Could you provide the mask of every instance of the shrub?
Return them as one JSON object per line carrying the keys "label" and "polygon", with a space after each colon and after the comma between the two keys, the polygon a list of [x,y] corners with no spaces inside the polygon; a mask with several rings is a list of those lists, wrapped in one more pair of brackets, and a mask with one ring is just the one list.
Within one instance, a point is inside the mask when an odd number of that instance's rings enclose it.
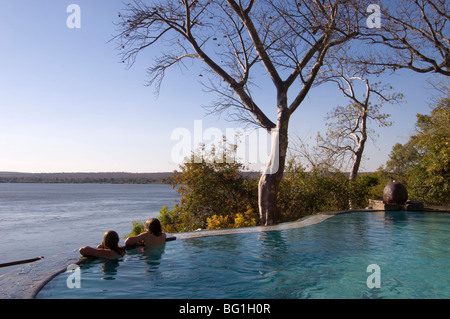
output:
{"label": "shrub", "polygon": [[391,176],[406,186],[410,199],[423,201],[427,205],[449,205],[450,191],[450,109],[450,97],[440,99],[428,115],[417,114],[416,130],[416,134],[410,137],[409,141],[403,145],[398,143],[393,147],[386,165],[386,170],[390,172]]}
{"label": "shrub", "polygon": [[249,204],[246,211],[242,213],[231,214],[227,215],[214,215],[211,217],[207,218],[207,229],[235,228],[246,227],[252,227],[257,225],[257,221],[259,216]]}
{"label": "shrub", "polygon": [[[203,228],[215,229],[226,227],[233,227],[236,214],[245,210],[249,206],[256,210],[257,204],[257,181],[242,176],[241,172],[245,167],[236,160],[231,163],[222,161],[216,156],[214,147],[208,154],[203,154],[204,150],[192,154],[180,167],[180,172],[174,172],[171,185],[181,196],[179,202],[175,204],[172,210],[162,207],[159,217],[164,230],[168,232],[178,232],[191,231]],[[235,154],[236,148],[232,145],[228,147],[228,154]],[[203,157],[201,161],[198,160],[201,155]]]}
{"label": "shrub", "polygon": [[280,212],[281,221],[290,221],[298,219],[308,215],[323,211],[340,210],[350,209],[350,203],[353,209],[363,208],[367,206],[369,198],[373,198],[373,190],[379,188],[380,179],[377,174],[363,175],[359,177],[356,181],[351,182],[345,174],[341,172],[332,172],[322,169],[314,169],[310,172],[306,172],[301,164],[292,159],[287,163],[285,177],[281,183],[278,195],[278,208]]}
{"label": "shrub", "polygon": [[231,224],[229,220],[229,216],[217,215],[216,214],[212,216],[207,218],[207,229],[212,230],[212,229],[231,228]]}
{"label": "shrub", "polygon": [[137,221],[133,220],[132,223],[132,231],[127,235],[125,235],[121,238],[125,239],[131,236],[136,236],[144,232],[145,232],[145,221]]}
{"label": "shrub", "polygon": [[250,205],[249,206],[248,204],[247,209],[244,213],[237,213],[235,218],[234,219],[234,227],[238,228],[243,227],[252,227],[257,225],[257,221],[260,217],[258,215]]}

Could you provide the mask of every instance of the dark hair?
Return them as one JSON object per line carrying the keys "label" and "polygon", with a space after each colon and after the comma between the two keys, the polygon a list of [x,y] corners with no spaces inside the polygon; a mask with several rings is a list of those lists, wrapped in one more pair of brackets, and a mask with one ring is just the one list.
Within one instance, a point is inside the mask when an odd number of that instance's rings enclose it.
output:
{"label": "dark hair", "polygon": [[125,253],[125,249],[121,247],[118,246],[119,238],[118,233],[112,230],[110,230],[104,233],[103,239],[102,246],[111,250],[119,254],[120,255],[124,255]]}
{"label": "dark hair", "polygon": [[148,220],[147,220],[145,224],[145,229],[150,232],[154,235],[156,236],[160,236],[162,233],[162,229],[160,221],[156,218],[152,218]]}

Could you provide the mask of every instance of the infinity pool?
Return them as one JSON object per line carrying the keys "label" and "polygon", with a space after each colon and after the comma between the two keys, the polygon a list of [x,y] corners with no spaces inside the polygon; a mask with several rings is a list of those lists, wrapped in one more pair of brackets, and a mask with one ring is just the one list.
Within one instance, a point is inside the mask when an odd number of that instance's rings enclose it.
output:
{"label": "infinity pool", "polygon": [[[168,242],[164,248],[144,251],[136,249],[131,250],[122,258],[115,261],[97,260],[82,265],[80,275],[81,288],[68,288],[67,279],[72,273],[66,272],[57,276],[38,293],[37,298],[222,298],[274,298],[450,298],[450,215],[446,213],[426,212],[360,212],[335,216],[318,224],[296,229],[195,238]],[[381,287],[375,288],[367,283],[369,276],[377,276]],[[368,265],[377,265],[380,271],[368,272]]]}

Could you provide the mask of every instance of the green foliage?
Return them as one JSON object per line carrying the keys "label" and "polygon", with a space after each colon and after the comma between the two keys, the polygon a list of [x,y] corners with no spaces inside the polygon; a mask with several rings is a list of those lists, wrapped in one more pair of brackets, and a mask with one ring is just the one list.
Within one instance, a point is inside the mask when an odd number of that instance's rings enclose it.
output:
{"label": "green foliage", "polygon": [[131,236],[136,236],[144,232],[145,232],[145,221],[137,221],[133,220],[132,223],[132,231],[127,235],[125,235],[121,238],[125,239]]}
{"label": "green foliage", "polygon": [[291,221],[312,214],[325,211],[350,209],[349,204],[351,201],[353,209],[366,208],[369,199],[378,199],[382,198],[383,188],[389,179],[382,172],[378,172],[369,174],[362,174],[354,181],[350,181],[345,173],[331,171],[321,168],[316,168],[308,172],[304,170],[303,166],[294,160],[288,162],[284,180],[281,183],[279,194],[278,193],[279,207],[282,221]]}
{"label": "green foliage", "polygon": [[246,211],[242,213],[233,214],[225,215],[216,215],[216,214],[212,216],[207,218],[207,229],[235,228],[244,227],[252,227],[257,225],[257,221],[260,217],[258,215],[250,205],[248,205]]}
{"label": "green foliage", "polygon": [[407,143],[403,145],[399,143],[395,144],[389,156],[389,159],[386,164],[386,170],[392,178],[398,181],[403,183],[407,183],[408,176],[414,175],[414,171],[419,164],[421,159],[421,155],[417,147],[416,141],[414,139],[410,139]]}
{"label": "green foliage", "polygon": [[[196,152],[180,166],[180,172],[174,172],[171,185],[181,196],[180,200],[170,211],[166,206],[161,209],[159,217],[164,231],[169,232],[178,232],[191,231],[201,228],[208,228],[208,219],[211,227],[234,227],[234,219],[237,213],[243,213],[248,205],[256,211],[257,205],[257,181],[243,177],[240,173],[244,168],[242,164],[237,161],[225,161],[216,153],[216,149],[212,148],[207,155],[204,149]],[[228,158],[235,158],[236,146],[225,144],[224,148],[228,153]]]}
{"label": "green foliage", "polygon": [[163,231],[163,232],[174,233],[179,232],[176,226],[180,223],[178,223],[178,218],[177,218],[179,210],[179,205],[175,204],[173,209],[169,211],[169,210],[167,206],[163,206],[159,213],[158,217],[157,217],[160,221]]}
{"label": "green foliage", "polygon": [[234,219],[234,227],[238,228],[241,227],[252,227],[257,225],[257,221],[259,217],[258,213],[249,205],[248,204],[247,209],[244,213],[237,213],[235,218]]}
{"label": "green foliage", "polygon": [[393,148],[386,165],[386,169],[392,178],[400,182],[404,183],[408,190],[410,199],[421,200],[430,205],[445,205],[449,203],[450,191],[450,98],[443,98],[428,115],[417,114],[416,130],[417,134],[411,137],[409,141],[404,145],[396,144]]}
{"label": "green foliage", "polygon": [[[212,160],[213,152],[208,155],[200,163],[195,163],[195,159],[200,155],[196,152],[180,166],[181,172],[175,172],[172,178],[172,185],[181,196],[180,201],[170,210],[164,206],[160,211],[158,218],[161,222],[164,231],[170,233],[193,231],[199,229],[213,229],[256,226],[259,221],[257,198],[257,180],[245,178],[240,173],[244,167],[239,162],[228,163]],[[364,174],[355,181],[351,182],[345,174],[340,172],[331,172],[323,168],[317,168],[308,172],[294,159],[288,162],[284,178],[280,184],[278,196],[278,206],[281,222],[292,221],[308,215],[322,211],[339,210],[348,209],[350,200],[353,208],[362,208],[367,206],[369,198],[382,197],[382,190],[380,182],[384,182],[387,178],[380,172],[368,175]]]}
{"label": "green foliage", "polygon": [[361,176],[355,181],[351,182],[345,174],[341,172],[331,172],[327,170],[316,168],[309,172],[305,171],[303,166],[294,160],[290,160],[286,166],[286,170],[285,177],[281,183],[278,195],[278,205],[281,216],[281,221],[291,221],[312,214],[323,211],[338,210],[349,209],[349,202],[352,201],[352,208],[362,208],[366,207],[368,203],[368,199],[374,197],[374,189],[377,188],[380,182],[380,178],[375,174]]}
{"label": "green foliage", "polygon": [[207,218],[207,229],[214,229],[229,228],[233,227],[231,225],[230,216],[218,215],[216,214],[212,216]]}
{"label": "green foliage", "polygon": [[[383,196],[383,191],[388,182],[393,181],[386,173],[380,170],[370,174],[361,174],[358,179],[355,187],[359,187],[360,197],[359,201],[363,200],[367,204],[369,199],[382,200]],[[357,195],[356,191],[353,193],[354,199]],[[364,198],[361,197],[364,196]]]}

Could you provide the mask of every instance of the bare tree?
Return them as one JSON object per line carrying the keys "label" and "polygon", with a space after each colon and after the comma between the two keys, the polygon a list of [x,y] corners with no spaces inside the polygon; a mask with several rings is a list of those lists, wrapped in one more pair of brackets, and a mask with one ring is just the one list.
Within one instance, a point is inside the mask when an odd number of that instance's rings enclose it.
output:
{"label": "bare tree", "polygon": [[[278,217],[276,208],[278,187],[283,175],[288,144],[288,128],[290,116],[298,109],[312,87],[318,83],[317,78],[320,70],[328,65],[323,63],[331,56],[336,57],[342,44],[357,36],[361,1],[351,0],[259,0],[172,0],[152,1],[148,4],[140,0],[133,0],[120,15],[119,33],[116,38],[123,53],[123,61],[132,65],[137,55],[147,48],[156,44],[165,45],[165,49],[148,70],[150,83],[158,90],[167,70],[173,66],[188,60],[200,60],[205,67],[209,81],[206,86],[221,96],[214,105],[216,111],[233,109],[238,110],[238,117],[249,119],[274,136],[271,159],[259,182],[259,201],[260,219],[266,226],[277,222]],[[276,91],[272,103],[277,115],[274,121],[264,113],[251,91],[261,75],[261,65]]]}
{"label": "bare tree", "polygon": [[381,28],[367,28],[361,32],[369,45],[365,48],[370,48],[372,55],[367,55],[365,51],[357,60],[365,66],[369,65],[373,67],[371,72],[381,72],[387,69],[395,70],[400,69],[410,69],[416,72],[423,73],[433,72],[447,76],[450,76],[450,2],[446,0],[400,0],[396,1],[384,1],[381,7]]}
{"label": "bare tree", "polygon": [[314,141],[314,144],[307,142],[314,139],[310,136],[301,136],[297,134],[294,134],[294,138],[290,142],[289,150],[291,158],[297,160],[302,166],[307,171],[340,171],[341,167],[341,161],[335,161],[335,158],[333,158],[331,152],[327,152],[325,149],[318,146],[318,141],[321,137],[319,133],[317,137]]}
{"label": "bare tree", "polygon": [[[327,116],[328,126],[328,130],[325,137],[318,135],[318,143],[319,147],[325,149],[329,158],[342,163],[351,163],[350,175],[349,177],[350,181],[356,180],[363,156],[365,145],[369,137],[374,137],[374,131],[369,128],[369,122],[373,120],[380,128],[393,125],[389,120],[390,115],[380,111],[384,103],[399,103],[403,96],[401,93],[391,93],[392,87],[379,83],[371,83],[369,79],[358,76],[350,76],[344,72],[341,63],[341,68],[337,68],[333,70],[329,80],[335,82],[340,90],[351,102],[346,106],[336,106]],[[375,98],[379,103],[373,104]],[[357,87],[362,85],[362,88]]]}

